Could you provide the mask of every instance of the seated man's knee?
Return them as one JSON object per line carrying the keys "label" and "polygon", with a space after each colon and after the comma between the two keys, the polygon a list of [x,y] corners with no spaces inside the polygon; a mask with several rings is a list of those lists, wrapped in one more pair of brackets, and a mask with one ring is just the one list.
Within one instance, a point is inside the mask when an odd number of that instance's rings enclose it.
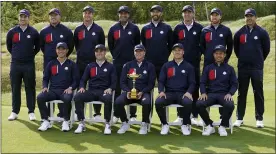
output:
{"label": "seated man's knee", "polygon": [[103,94],[103,98],[102,96],[101,101],[103,101],[105,103],[112,103],[112,95],[110,94]]}
{"label": "seated man's knee", "polygon": [[63,94],[61,98],[61,100],[65,103],[70,103],[72,100],[72,94]]}
{"label": "seated man's knee", "polygon": [[234,102],[232,101],[226,101],[223,107],[224,108],[228,109],[229,110],[233,111],[235,107],[234,104]]}
{"label": "seated man's knee", "polygon": [[46,97],[45,93],[43,93],[41,92],[37,97],[37,101],[40,102],[46,102]]}
{"label": "seated man's knee", "polygon": [[160,98],[158,97],[155,102],[155,106],[158,107],[163,107],[165,103],[166,99],[162,97],[163,98]]}
{"label": "seated man's knee", "polygon": [[192,108],[193,101],[186,97],[185,98],[181,100],[181,105],[186,106],[191,106]]}
{"label": "seated man's knee", "polygon": [[206,108],[206,106],[205,103],[206,105],[205,101],[201,100],[198,100],[196,103],[196,107],[199,108]]}
{"label": "seated man's knee", "polygon": [[126,94],[123,94],[119,95],[115,101],[115,105],[124,105],[125,103],[126,98]]}
{"label": "seated man's knee", "polygon": [[75,95],[74,100],[76,102],[82,102],[83,93],[79,93],[79,92]]}

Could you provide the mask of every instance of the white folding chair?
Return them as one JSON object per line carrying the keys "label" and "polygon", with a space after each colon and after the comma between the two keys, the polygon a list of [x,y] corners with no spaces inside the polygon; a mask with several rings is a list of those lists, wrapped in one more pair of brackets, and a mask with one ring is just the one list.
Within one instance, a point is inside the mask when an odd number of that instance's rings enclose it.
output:
{"label": "white folding chair", "polygon": [[[84,121],[89,123],[90,125],[94,123],[104,123],[107,121],[104,119],[95,119],[93,116],[93,104],[103,104],[104,106],[104,102],[98,101],[92,101],[90,102],[85,102],[84,110],[85,112],[85,116],[86,114],[87,103],[88,105],[89,103],[89,117],[84,119]],[[112,118],[113,120],[114,103],[115,95],[115,91],[113,91],[112,94],[112,108],[111,112],[110,125],[113,125],[113,121]]]}
{"label": "white folding chair", "polygon": [[[210,112],[210,108],[218,108],[223,107],[223,106],[216,104],[211,106],[207,108],[206,109],[209,114]],[[232,135],[233,131],[232,116],[232,114],[229,120],[229,127]],[[219,126],[220,125],[220,121],[216,121],[218,122],[213,122],[213,124],[211,125],[215,126]],[[205,128],[205,123],[203,126],[203,132]]]}
{"label": "white folding chair", "polygon": [[[48,108],[50,105],[50,115],[49,120],[52,125],[55,121],[56,122],[64,121],[64,118],[56,117],[54,114],[54,110],[53,108],[54,104],[64,103],[63,101],[59,100],[54,100],[47,102]],[[76,91],[75,89],[73,92],[73,97],[71,102],[72,104],[70,119],[70,129],[71,129],[73,124],[75,120],[74,119],[75,107],[74,98]]]}
{"label": "white folding chair", "polygon": [[166,119],[169,125],[174,126],[181,126],[182,124],[182,122],[169,122],[169,108],[172,107],[176,108],[180,107],[184,107],[182,105],[176,104],[173,104],[169,105],[165,107],[166,113]]}
{"label": "white folding chair", "polygon": [[[151,109],[149,117],[148,132],[150,132],[151,124],[152,120],[153,106],[154,102],[153,104],[153,98],[154,90],[151,90],[150,96],[151,98]],[[134,103],[126,105],[127,111],[126,109],[127,117],[129,120],[130,118],[130,106],[141,106],[141,105],[137,103]],[[135,125],[141,125],[142,121],[130,121],[128,123],[131,125],[137,124]]]}

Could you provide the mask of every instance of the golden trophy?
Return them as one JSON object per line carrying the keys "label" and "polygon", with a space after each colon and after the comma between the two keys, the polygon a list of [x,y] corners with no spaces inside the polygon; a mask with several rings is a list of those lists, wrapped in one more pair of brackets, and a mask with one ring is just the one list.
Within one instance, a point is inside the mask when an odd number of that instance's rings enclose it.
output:
{"label": "golden trophy", "polygon": [[127,77],[131,79],[132,79],[133,83],[133,88],[131,89],[130,98],[131,99],[137,99],[137,90],[135,88],[135,82],[137,78],[141,77],[141,74],[136,74],[136,71],[132,72],[131,74],[127,74]]}

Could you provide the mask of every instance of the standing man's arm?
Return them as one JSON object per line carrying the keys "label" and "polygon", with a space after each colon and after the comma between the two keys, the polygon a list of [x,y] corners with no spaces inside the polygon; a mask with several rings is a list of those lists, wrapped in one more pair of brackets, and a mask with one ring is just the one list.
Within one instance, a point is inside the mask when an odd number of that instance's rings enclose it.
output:
{"label": "standing man's arm", "polygon": [[173,44],[179,43],[178,42],[178,26],[176,26],[173,31]]}
{"label": "standing man's arm", "polygon": [[139,26],[136,26],[135,31],[135,36],[134,40],[135,44],[136,45],[140,44],[140,31],[138,27]]}
{"label": "standing man's arm", "polygon": [[71,30],[69,28],[68,37],[67,35],[68,48],[69,50],[67,56],[69,56],[73,51],[74,47],[74,43],[73,34]]}
{"label": "standing man's arm", "polygon": [[103,30],[100,26],[99,39],[99,44],[103,44],[105,47],[105,35]]}
{"label": "standing man's arm", "polygon": [[265,31],[264,30],[263,35],[262,40],[261,40],[263,52],[264,60],[266,59],[270,51],[270,39],[268,33]]}
{"label": "standing man's arm", "polygon": [[7,32],[6,40],[6,44],[8,52],[11,54],[12,50],[12,39],[13,35],[12,37],[13,34],[11,30],[9,30],[8,34]]}
{"label": "standing man's arm", "polygon": [[200,46],[202,50],[202,54],[205,54],[206,48],[205,35],[204,30],[202,29],[200,37]]}
{"label": "standing man's arm", "polygon": [[141,36],[141,41],[144,47],[146,47],[146,43],[145,32],[145,27],[143,27],[141,31],[141,35],[140,38]]}
{"label": "standing man's arm", "polygon": [[168,25],[168,41],[167,39],[168,45],[168,50],[169,52],[168,59],[170,55],[172,50],[173,42],[173,32],[171,26]]}
{"label": "standing man's arm", "polygon": [[239,36],[240,38],[239,32],[236,32],[234,36],[234,51],[237,58],[239,58],[239,54],[240,50],[239,52],[240,42],[239,38],[240,40]]}
{"label": "standing man's arm", "polygon": [[45,49],[44,51],[45,47],[44,49],[45,45],[45,41],[44,36],[42,31],[41,30],[39,35],[40,37],[40,48],[44,55],[44,53]]}
{"label": "standing man's arm", "polygon": [[113,53],[114,47],[115,49],[114,44],[113,31],[111,27],[108,33],[108,46],[112,56],[114,56]]}
{"label": "standing man's arm", "polygon": [[74,30],[73,39],[76,51],[78,49],[79,45],[78,33],[78,29],[76,29]]}
{"label": "standing man's arm", "polygon": [[233,48],[233,42],[232,33],[230,29],[229,28],[228,34],[226,40],[226,47],[227,45],[226,56],[225,61],[228,62],[231,56]]}
{"label": "standing man's arm", "polygon": [[40,50],[40,39],[38,31],[35,30],[35,32],[34,37],[35,35],[34,40],[34,50],[35,56]]}

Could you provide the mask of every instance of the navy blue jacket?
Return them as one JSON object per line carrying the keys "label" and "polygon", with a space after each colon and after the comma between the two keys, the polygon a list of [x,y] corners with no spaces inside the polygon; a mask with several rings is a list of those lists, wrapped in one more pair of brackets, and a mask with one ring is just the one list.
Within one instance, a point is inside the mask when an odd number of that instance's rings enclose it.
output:
{"label": "navy blue jacket", "polygon": [[67,45],[69,50],[67,56],[68,56],[72,53],[74,46],[73,38],[73,34],[71,30],[64,25],[60,23],[55,27],[50,24],[42,29],[40,33],[40,43],[41,49],[44,54],[44,57],[46,61],[49,61],[54,59],[57,58],[56,49],[56,47],[57,43],[61,42],[65,42]]}
{"label": "navy blue jacket", "polygon": [[146,49],[146,59],[155,65],[162,65],[166,62],[167,62],[170,55],[172,46],[173,46],[172,34],[172,28],[167,24],[163,22],[159,22],[156,28],[152,22],[149,22],[142,28],[141,33],[141,40]]}
{"label": "navy blue jacket", "polygon": [[9,30],[6,37],[6,41],[7,49],[11,55],[11,63],[33,63],[34,61],[35,56],[39,51],[40,50],[39,43],[39,35],[38,31],[31,26],[28,25],[25,31],[23,32],[19,25],[17,25]]}
{"label": "navy blue jacket", "polygon": [[238,68],[241,69],[257,69],[262,70],[264,66],[264,61],[268,55],[270,51],[270,39],[268,34],[266,30],[257,25],[255,25],[251,32],[247,26],[243,26],[240,30],[238,30],[234,36],[234,51],[238,59]]}
{"label": "navy blue jacket", "polygon": [[200,42],[203,49],[204,59],[204,67],[214,62],[213,51],[216,45],[222,45],[226,47],[227,48],[225,62],[229,62],[228,61],[231,56],[233,47],[232,33],[231,30],[227,27],[221,24],[219,24],[216,30],[215,30],[214,26],[210,25],[203,28],[202,30]]}
{"label": "navy blue jacket", "polygon": [[219,65],[216,62],[205,67],[202,74],[200,84],[200,88],[201,94],[206,93],[221,93],[225,94],[230,93],[228,94],[234,95],[237,90],[238,86],[238,83],[237,78],[235,73],[234,68],[226,63],[223,63]]}
{"label": "navy blue jacket", "polygon": [[119,21],[111,27],[108,33],[108,46],[113,58],[113,62],[115,65],[118,64],[122,65],[129,61],[133,60],[134,58],[134,49],[135,45],[140,44],[140,31],[137,25],[134,24],[130,22],[128,22],[127,27],[126,25],[125,30]]}
{"label": "navy blue jacket", "polygon": [[70,87],[72,87],[74,91],[78,86],[79,80],[79,72],[76,65],[72,60],[68,59],[61,65],[59,61],[56,58],[48,63],[46,68],[44,72],[43,81],[43,88],[48,88],[49,82],[50,84],[50,88],[48,89],[57,89],[64,90]]}
{"label": "navy blue jacket", "polygon": [[101,68],[96,62],[93,62],[87,65],[84,73],[81,79],[79,88],[86,88],[87,79],[88,81],[89,79],[89,90],[93,90],[98,89],[105,90],[109,88],[113,89],[113,91],[116,87],[117,79],[116,70],[113,64],[110,63],[106,61],[102,64]]}
{"label": "navy blue jacket", "polygon": [[153,64],[145,60],[143,60],[141,66],[139,67],[136,59],[125,64],[123,67],[120,80],[120,85],[123,91],[130,92],[133,86],[133,84],[132,79],[128,78],[126,74],[130,74],[136,71],[136,74],[140,74],[142,76],[136,80],[135,84],[135,88],[140,92],[140,91],[144,93],[150,93],[151,91],[154,87],[156,76],[155,72],[155,68]]}
{"label": "navy blue jacket", "polygon": [[188,31],[182,20],[182,22],[177,25],[176,26],[173,32],[173,44],[180,43],[183,45],[185,54],[184,55],[184,60],[188,62],[194,66],[195,68],[199,68],[200,66],[200,61],[202,52],[202,48],[200,46],[200,38],[203,27],[202,25],[196,22],[193,22],[193,24],[192,28]]}
{"label": "navy blue jacket", "polygon": [[94,22],[93,23],[91,27],[88,32],[86,25],[82,24],[78,26],[77,26],[74,32],[74,44],[76,49],[77,55],[77,63],[81,62],[87,64],[88,64],[91,62],[96,60],[94,50],[96,45],[101,44],[105,45],[105,37],[103,29],[98,25]]}
{"label": "navy blue jacket", "polygon": [[188,92],[192,94],[195,88],[195,83],[196,85],[195,78],[194,67],[189,63],[183,60],[179,65],[173,60],[164,64],[161,69],[159,79],[158,85],[158,89],[159,93],[162,92],[184,92],[182,93]]}

